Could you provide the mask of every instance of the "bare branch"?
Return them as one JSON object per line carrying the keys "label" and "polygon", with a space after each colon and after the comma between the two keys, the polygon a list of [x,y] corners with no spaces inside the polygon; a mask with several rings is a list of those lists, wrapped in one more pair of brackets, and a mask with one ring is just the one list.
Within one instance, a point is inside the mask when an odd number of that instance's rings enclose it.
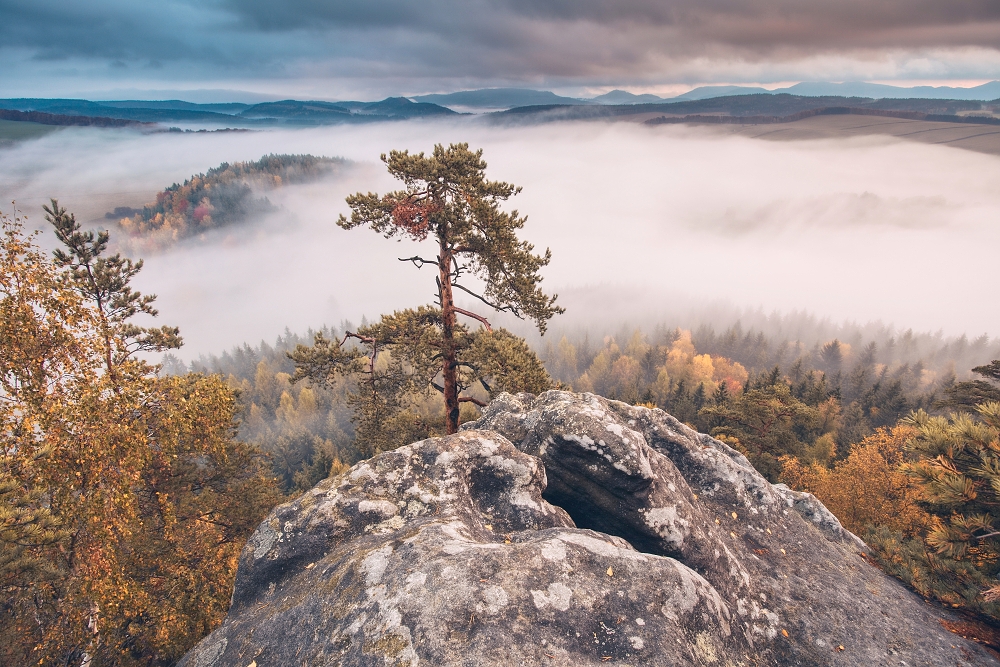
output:
{"label": "bare branch", "polygon": [[523,319],[519,310],[514,305],[502,306],[490,302],[482,296],[472,291],[457,283],[453,283],[452,286],[461,290],[478,299],[487,305],[499,312],[510,312],[516,316]]}
{"label": "bare branch", "polygon": [[418,256],[414,256],[407,258],[398,258],[398,261],[405,262],[412,262],[419,270],[425,264],[429,264],[439,266],[438,262],[433,260],[428,260]]}
{"label": "bare branch", "polygon": [[486,403],[476,398],[468,396],[463,396],[458,398],[459,403],[465,402],[469,402],[473,403],[479,407],[486,407],[487,405]]}
{"label": "bare branch", "polygon": [[479,321],[486,327],[487,331],[493,332],[491,325],[486,318],[456,306],[453,306],[453,310],[458,313],[469,317]]}
{"label": "bare branch", "polygon": [[354,338],[359,340],[359,341],[373,345],[376,344],[376,340],[372,337],[361,336],[361,335],[348,331],[345,334],[344,339],[340,343],[341,346],[343,346],[349,338]]}

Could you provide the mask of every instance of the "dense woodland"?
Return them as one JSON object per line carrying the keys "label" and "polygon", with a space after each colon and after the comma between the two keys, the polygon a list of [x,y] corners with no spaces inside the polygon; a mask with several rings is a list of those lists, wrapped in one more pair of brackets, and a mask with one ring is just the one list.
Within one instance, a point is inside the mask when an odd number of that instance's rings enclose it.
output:
{"label": "dense woodland", "polygon": [[[615,399],[662,408],[698,430],[733,439],[723,429],[738,416],[725,410],[741,410],[748,392],[773,396],[799,415],[783,429],[767,432],[766,438],[784,442],[781,453],[828,462],[847,457],[851,445],[919,409],[942,415],[953,406],[956,384],[973,376],[970,369],[1000,355],[1000,342],[983,337],[973,340],[886,330],[871,332],[847,326],[839,332],[855,344],[834,340],[807,343],[778,340],[759,330],[744,330],[738,322],[721,333],[707,325],[691,330],[656,328],[649,334],[637,329],[617,335],[583,332],[548,335],[537,352],[551,378],[551,386],[576,391],[590,391]],[[297,475],[305,485],[315,454],[352,464],[364,457],[355,439],[351,415],[344,398],[348,383],[323,388],[307,382],[293,383],[295,363],[287,354],[313,341],[317,331],[299,335],[287,331],[272,344],[244,345],[218,355],[203,356],[187,365],[172,354],[165,355],[162,372],[170,374],[193,372],[222,375],[239,394],[243,410],[240,437],[274,454],[275,470],[290,490]],[[414,394],[412,409],[430,421],[441,409],[440,399],[430,394]],[[356,328],[349,322],[318,332],[327,339],[337,339]],[[774,447],[762,441],[759,468],[769,459],[773,482],[780,467],[767,453]]]}
{"label": "dense woodland", "polygon": [[310,155],[281,155],[271,154],[253,162],[224,163],[201,174],[194,175],[182,184],[175,183],[157,194],[155,201],[140,208],[119,207],[105,215],[108,219],[117,221],[129,248],[140,251],[155,249],[212,229],[240,223],[275,209],[269,200],[256,193],[316,179],[346,164],[345,160],[338,158],[317,157]]}
{"label": "dense woodland", "polygon": [[[362,459],[416,440],[453,432],[499,392],[574,390],[664,410],[740,451],[769,480],[813,493],[870,546],[872,560],[928,599],[1000,628],[1000,342],[845,325],[836,328],[799,316],[771,319],[765,327],[656,327],[610,331],[558,331],[556,298],[541,291],[539,271],[551,257],[516,237],[525,220],[498,207],[518,188],[485,179],[483,156],[460,143],[427,156],[396,152],[382,158],[407,189],[348,198],[353,215],[339,226],[438,241],[438,258],[408,258],[416,266],[435,264],[438,297],[435,303],[300,335],[286,331],[273,345],[246,346],[184,364],[174,351],[183,342],[176,327],[137,327],[135,315],[157,315],[152,298],[129,287],[143,263],[109,253],[109,232],[87,232],[55,200],[44,212],[60,245],[53,255],[45,254],[18,214],[0,217],[0,653],[0,664],[82,665],[170,665],[222,621],[228,607],[237,560],[248,537],[270,508]],[[453,287],[498,311],[533,322],[539,334],[534,345],[455,302]],[[136,353],[165,353],[161,365],[149,365]]]}

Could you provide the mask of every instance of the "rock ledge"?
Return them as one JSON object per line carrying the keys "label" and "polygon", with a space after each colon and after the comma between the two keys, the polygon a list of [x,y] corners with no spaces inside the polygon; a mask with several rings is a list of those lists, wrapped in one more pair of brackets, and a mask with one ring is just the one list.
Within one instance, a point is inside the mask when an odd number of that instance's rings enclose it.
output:
{"label": "rock ledge", "polygon": [[861,557],[866,547],[812,496],[767,483],[734,449],[688,428],[662,411],[630,406],[591,395],[552,391],[539,395],[502,395],[458,435],[423,441],[371,458],[271,512],[249,541],[240,558],[232,606],[224,624],[187,654],[179,666],[404,665],[999,665],[985,650],[944,630],[941,615]]}

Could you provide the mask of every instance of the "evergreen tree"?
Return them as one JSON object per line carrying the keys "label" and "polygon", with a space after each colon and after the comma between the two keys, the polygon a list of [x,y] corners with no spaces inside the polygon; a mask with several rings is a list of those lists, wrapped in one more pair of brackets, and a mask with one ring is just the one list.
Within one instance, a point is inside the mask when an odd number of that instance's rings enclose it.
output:
{"label": "evergreen tree", "polygon": [[[448,433],[458,432],[460,403],[471,398],[461,396],[460,369],[462,365],[458,315],[468,317],[490,328],[486,317],[455,306],[455,290],[462,291],[496,310],[532,319],[543,335],[549,318],[563,310],[555,305],[556,296],[548,296],[541,290],[539,270],[550,262],[551,252],[534,255],[532,245],[516,237],[526,220],[516,210],[509,213],[500,209],[500,204],[519,192],[520,188],[505,182],[486,180],[482,151],[470,151],[467,144],[454,144],[446,148],[436,144],[431,157],[397,150],[381,157],[394,177],[404,182],[406,189],[381,195],[356,193],[346,199],[352,210],[350,219],[341,216],[337,224],[346,230],[366,225],[387,238],[401,236],[420,242],[431,236],[437,245],[437,255],[429,259],[417,255],[403,259],[420,268],[426,265],[436,267],[438,322],[441,344],[439,356]],[[484,287],[478,291],[465,282],[469,278],[481,278]]]}
{"label": "evergreen tree", "polygon": [[939,597],[986,611],[995,618],[1000,617],[1000,583],[996,580],[1000,573],[1000,403],[993,402],[976,406],[976,417],[966,413],[953,414],[949,417],[933,417],[920,410],[904,421],[918,431],[908,444],[908,451],[916,460],[904,465],[903,469],[917,484],[923,505],[931,515],[931,524],[924,538],[936,582]]}
{"label": "evergreen tree", "polygon": [[[342,376],[355,378],[355,388],[348,392],[347,400],[354,410],[356,444],[361,453],[368,456],[429,436],[433,430],[431,424],[408,409],[413,398],[432,388],[444,391],[434,380],[439,372],[444,349],[450,344],[445,340],[441,310],[422,306],[415,310],[410,309],[383,316],[379,322],[361,327],[355,332],[347,331],[343,339],[331,341],[321,334],[317,335],[312,347],[299,346],[289,355],[297,364],[295,380],[308,378],[322,385],[331,386]],[[473,330],[457,322],[452,330],[450,345],[456,356],[455,388],[461,393],[478,384],[489,397],[503,391],[539,393],[551,387],[552,383],[541,362],[523,340],[504,330],[481,329]],[[472,395],[462,395],[458,400],[484,406],[485,402]]]}
{"label": "evergreen tree", "polygon": [[944,391],[945,395],[944,399],[934,405],[937,407],[968,411],[977,405],[988,402],[1000,402],[1000,360],[994,360],[989,364],[976,367],[971,370],[986,379],[977,379],[953,384]]}
{"label": "evergreen tree", "polygon": [[806,446],[819,436],[820,413],[818,409],[807,405],[793,396],[790,387],[777,374],[775,370],[749,384],[744,392],[726,403],[703,408],[700,415],[721,425],[712,428],[712,435],[732,445],[746,455],[755,468],[771,481],[776,483],[782,467],[780,460],[783,456],[802,456],[806,451]]}
{"label": "evergreen tree", "polygon": [[95,305],[100,324],[100,335],[103,342],[105,367],[109,374],[114,375],[116,366],[135,352],[157,352],[179,348],[182,343],[177,327],[144,328],[133,324],[130,319],[140,313],[156,316],[159,312],[152,307],[156,295],[144,295],[131,289],[129,282],[142,269],[143,261],[133,262],[117,253],[108,257],[101,256],[107,249],[110,237],[109,232],[102,230],[95,235],[93,231],[84,232],[73,214],[60,207],[56,199],[51,199],[51,207],[43,206],[47,221],[53,225],[57,237],[68,250],[54,250],[57,265],[67,269],[66,277],[84,299]]}

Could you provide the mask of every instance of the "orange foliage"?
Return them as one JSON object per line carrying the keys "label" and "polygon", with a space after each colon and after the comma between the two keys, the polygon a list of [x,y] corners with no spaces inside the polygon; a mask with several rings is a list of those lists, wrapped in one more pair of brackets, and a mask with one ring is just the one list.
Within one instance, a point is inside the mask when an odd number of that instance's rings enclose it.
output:
{"label": "orange foliage", "polygon": [[929,523],[929,515],[917,506],[919,494],[911,480],[900,471],[905,443],[916,434],[912,427],[902,425],[889,429],[879,429],[872,435],[852,446],[849,456],[830,469],[818,464],[804,465],[792,457],[784,457],[781,480],[794,489],[813,493],[851,531],[859,534],[870,528],[883,527],[911,536],[919,534]]}

